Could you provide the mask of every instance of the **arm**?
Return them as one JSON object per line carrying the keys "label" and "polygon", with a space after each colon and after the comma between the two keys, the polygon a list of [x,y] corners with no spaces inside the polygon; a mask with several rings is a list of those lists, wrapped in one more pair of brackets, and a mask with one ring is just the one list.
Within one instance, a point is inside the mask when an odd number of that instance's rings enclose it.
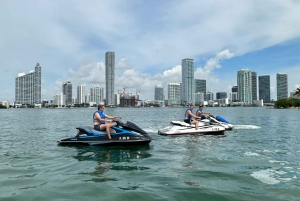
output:
{"label": "arm", "polygon": [[111,119],[115,119],[119,117],[117,116],[113,116],[105,115],[105,117]]}

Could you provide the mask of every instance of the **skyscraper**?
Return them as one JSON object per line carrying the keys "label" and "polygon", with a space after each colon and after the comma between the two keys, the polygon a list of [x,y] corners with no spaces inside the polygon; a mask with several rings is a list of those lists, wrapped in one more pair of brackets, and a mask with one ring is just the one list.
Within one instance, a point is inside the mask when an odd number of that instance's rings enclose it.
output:
{"label": "skyscraper", "polygon": [[72,83],[69,81],[65,81],[67,82],[63,82],[62,87],[63,95],[65,95],[66,103],[66,105],[72,105]]}
{"label": "skyscraper", "polygon": [[80,104],[85,103],[85,85],[79,85],[77,88],[77,103]]}
{"label": "skyscraper", "polygon": [[261,98],[264,102],[269,103],[270,101],[270,76],[268,75],[260,75],[262,76],[258,76],[259,86],[259,100],[261,100]]}
{"label": "skyscraper", "polygon": [[204,79],[195,79],[195,93],[198,93],[199,92],[204,94],[204,100],[206,100],[206,80]]}
{"label": "skyscraper", "polygon": [[179,83],[168,83],[168,104],[169,106],[176,105],[180,105],[181,103],[181,83],[177,82]]}
{"label": "skyscraper", "polygon": [[104,89],[97,85],[96,87],[94,84],[94,86],[90,88],[90,98],[91,102],[95,102],[96,104],[100,104],[100,102],[103,102],[103,93]]}
{"label": "skyscraper", "polygon": [[216,99],[228,98],[227,97],[227,92],[217,92],[216,95]]}
{"label": "skyscraper", "polygon": [[212,92],[208,91],[206,93],[206,101],[210,101],[214,100],[214,94]]}
{"label": "skyscraper", "polygon": [[160,85],[156,85],[155,88],[155,95],[154,100],[161,100],[159,101],[164,100],[164,98],[163,87]]}
{"label": "skyscraper", "polygon": [[238,100],[241,102],[249,104],[252,104],[252,74],[250,70],[246,69],[240,69],[237,73],[237,78],[238,96]]}
{"label": "skyscraper", "polygon": [[106,87],[106,106],[114,106],[115,103],[114,98],[114,88],[115,70],[115,53],[113,52],[106,52],[105,57],[105,63]]}
{"label": "skyscraper", "polygon": [[287,74],[283,73],[277,73],[276,79],[277,81],[277,100],[284,99],[284,98],[288,98],[288,78]]}
{"label": "skyscraper", "polygon": [[39,63],[37,63],[36,67],[35,65],[35,70],[30,71],[28,74],[23,73],[19,73],[17,78],[15,80],[15,103],[20,104],[27,104],[31,105],[36,104],[41,104],[41,67]]}
{"label": "skyscraper", "polygon": [[187,59],[182,59],[182,104],[184,105],[188,105],[193,104],[194,98],[194,92],[195,94],[194,85],[194,61],[195,60],[186,58]]}
{"label": "skyscraper", "polygon": [[257,101],[257,73],[254,71],[252,71],[251,74],[252,90],[252,102],[255,101]]}

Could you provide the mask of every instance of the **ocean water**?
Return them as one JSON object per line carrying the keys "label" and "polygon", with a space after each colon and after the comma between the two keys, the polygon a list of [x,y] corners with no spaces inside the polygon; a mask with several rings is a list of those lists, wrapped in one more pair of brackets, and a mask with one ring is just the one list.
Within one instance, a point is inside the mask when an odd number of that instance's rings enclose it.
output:
{"label": "ocean water", "polygon": [[0,201],[37,200],[120,200],[124,201],[129,200],[234,200],[300,200],[300,110],[292,109],[281,110],[255,107],[247,107],[229,108],[205,108],[205,110],[215,115],[220,115],[234,125],[234,131],[226,131],[226,137],[208,136],[161,136],[157,134],[158,129],[168,126],[171,120],[182,120],[186,108],[105,108],[105,114],[122,116],[124,122],[131,121],[135,123],[146,131],[153,137],[153,141],[147,146],[125,147],[67,147],[57,145],[57,140],[74,136],[77,132],[75,127],[82,125],[92,125],[92,114],[96,110],[92,108],[72,109],[8,109],[0,110]]}

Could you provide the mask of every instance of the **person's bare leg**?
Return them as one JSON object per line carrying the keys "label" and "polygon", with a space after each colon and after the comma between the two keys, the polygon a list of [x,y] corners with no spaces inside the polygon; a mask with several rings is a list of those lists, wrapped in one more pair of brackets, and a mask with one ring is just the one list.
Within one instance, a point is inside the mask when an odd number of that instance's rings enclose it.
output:
{"label": "person's bare leg", "polygon": [[110,127],[112,126],[106,125],[106,132],[107,134],[109,139],[111,139],[110,131]]}

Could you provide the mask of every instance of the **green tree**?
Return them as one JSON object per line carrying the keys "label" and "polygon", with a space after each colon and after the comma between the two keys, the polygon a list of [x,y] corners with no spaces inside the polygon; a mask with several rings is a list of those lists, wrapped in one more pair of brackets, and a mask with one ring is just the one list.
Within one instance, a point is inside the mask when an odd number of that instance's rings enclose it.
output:
{"label": "green tree", "polygon": [[294,95],[299,96],[300,96],[300,87],[298,87],[295,91]]}

